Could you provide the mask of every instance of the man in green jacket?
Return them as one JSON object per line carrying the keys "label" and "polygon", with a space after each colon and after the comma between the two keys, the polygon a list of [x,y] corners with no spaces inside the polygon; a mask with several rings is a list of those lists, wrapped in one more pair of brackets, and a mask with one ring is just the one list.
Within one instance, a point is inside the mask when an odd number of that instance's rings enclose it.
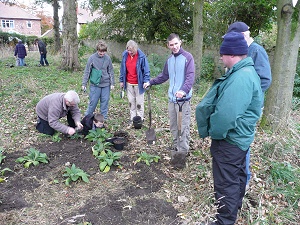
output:
{"label": "man in green jacket", "polygon": [[254,68],[253,60],[247,56],[248,50],[248,45],[241,33],[233,32],[226,34],[220,48],[221,59],[224,65],[228,70],[225,75],[215,81],[212,87],[208,93],[198,105],[196,109],[196,117],[199,135],[203,138],[210,136],[212,140],[210,149],[212,157],[212,161],[214,184],[215,197],[218,202],[218,213],[216,216],[217,221],[210,224],[234,224],[236,220],[238,211],[242,205],[242,201],[245,191],[247,175],[245,171],[246,155],[249,148],[254,139],[256,123],[259,119],[261,112],[261,108],[263,96],[260,84],[260,79]]}

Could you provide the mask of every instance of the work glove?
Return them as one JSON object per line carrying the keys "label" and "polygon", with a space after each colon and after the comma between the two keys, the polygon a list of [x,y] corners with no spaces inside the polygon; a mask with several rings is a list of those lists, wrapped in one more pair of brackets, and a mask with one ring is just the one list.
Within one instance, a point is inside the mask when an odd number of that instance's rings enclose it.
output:
{"label": "work glove", "polygon": [[82,91],[85,92],[86,92],[86,86],[82,86]]}
{"label": "work glove", "polygon": [[111,90],[114,90],[114,85],[111,85]]}

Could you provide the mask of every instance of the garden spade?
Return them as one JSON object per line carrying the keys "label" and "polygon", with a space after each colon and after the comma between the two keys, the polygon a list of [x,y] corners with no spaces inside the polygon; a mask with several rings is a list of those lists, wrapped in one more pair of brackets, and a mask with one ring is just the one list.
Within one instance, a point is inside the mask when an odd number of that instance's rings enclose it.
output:
{"label": "garden spade", "polygon": [[183,105],[185,102],[185,98],[183,98],[183,101],[178,101],[178,98],[176,98],[176,103],[177,103],[179,107],[179,111],[177,120],[178,132],[178,137],[180,142],[181,140],[181,135],[182,119],[182,109]]}
{"label": "garden spade", "polygon": [[150,129],[146,130],[146,135],[147,143],[150,144],[154,144],[156,140],[156,136],[155,131],[152,127],[151,129],[152,121],[152,115],[151,108],[150,93],[148,88],[147,92],[148,100],[149,116],[149,128]]}

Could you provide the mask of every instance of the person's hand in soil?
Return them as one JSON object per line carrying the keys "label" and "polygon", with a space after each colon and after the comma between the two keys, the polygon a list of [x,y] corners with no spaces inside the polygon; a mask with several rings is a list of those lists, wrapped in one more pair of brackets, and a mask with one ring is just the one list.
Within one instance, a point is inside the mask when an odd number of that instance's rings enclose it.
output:
{"label": "person's hand in soil", "polygon": [[76,131],[74,128],[70,127],[69,126],[68,135],[72,136]]}

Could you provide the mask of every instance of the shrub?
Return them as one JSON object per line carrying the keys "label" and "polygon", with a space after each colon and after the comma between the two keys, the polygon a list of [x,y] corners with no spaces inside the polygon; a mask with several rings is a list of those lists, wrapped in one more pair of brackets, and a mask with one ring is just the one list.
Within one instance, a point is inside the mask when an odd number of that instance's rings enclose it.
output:
{"label": "shrub", "polygon": [[200,76],[206,80],[212,80],[215,66],[214,61],[214,60],[213,56],[209,55],[210,56],[204,56],[202,59],[201,72]]}

